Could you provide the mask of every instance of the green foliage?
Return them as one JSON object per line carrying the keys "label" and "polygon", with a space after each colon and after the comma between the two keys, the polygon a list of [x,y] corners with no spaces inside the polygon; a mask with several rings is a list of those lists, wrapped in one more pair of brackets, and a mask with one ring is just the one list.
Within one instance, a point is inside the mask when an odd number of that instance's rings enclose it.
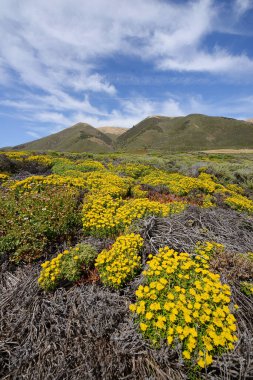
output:
{"label": "green foliage", "polygon": [[[253,148],[252,138],[253,124],[238,120],[219,117],[211,117],[204,115],[193,114],[182,117],[166,117],[160,116],[148,117],[116,138],[109,134],[103,133],[98,129],[84,123],[79,123],[73,126],[55,134],[46,137],[14,148],[16,149],[35,150],[53,150],[69,152],[78,152],[107,153],[115,151],[119,151],[131,153],[163,152],[164,153],[187,152],[200,150],[230,148],[230,149],[247,148]],[[212,159],[216,159],[215,153]]]}
{"label": "green foliage", "polygon": [[115,242],[109,250],[104,250],[98,255],[95,266],[97,267],[101,279],[104,284],[115,288],[119,288],[121,287],[134,277],[134,276],[141,267],[141,258],[139,252],[143,245],[143,241],[142,237],[138,234],[133,234],[122,235],[117,238]]}
{"label": "green foliage", "polygon": [[80,243],[70,250],[66,250],[62,253],[58,254],[58,256],[50,261],[46,261],[41,265],[43,269],[40,274],[38,281],[39,285],[45,290],[52,290],[59,286],[62,281],[66,280],[72,282],[76,281],[91,268],[94,267],[95,258],[97,257],[97,253],[96,249],[92,245]]}
{"label": "green foliage", "polygon": [[78,123],[73,126],[65,129],[59,132],[43,138],[24,144],[14,148],[16,149],[20,148],[21,149],[39,151],[51,150],[55,151],[70,152],[87,152],[98,153],[109,152],[113,150],[113,144],[111,138],[106,135],[102,133],[97,129],[87,124],[83,123]]}
{"label": "green foliage", "polygon": [[123,134],[117,138],[117,149],[121,149],[127,152],[138,152],[142,153],[153,152],[159,152],[170,153],[209,149],[228,148],[232,149],[241,148],[252,148],[253,144],[252,140],[253,124],[242,121],[220,117],[211,117],[204,115],[193,114],[183,117],[176,117],[172,118],[168,117],[157,116],[146,118]]}
{"label": "green foliage", "polygon": [[81,226],[81,222],[79,210],[79,191],[75,189],[46,187],[42,192],[30,194],[29,192],[18,194],[13,191],[6,191],[0,190],[1,195],[0,200],[0,256],[7,255],[15,262],[25,261],[30,262],[38,258],[43,255],[48,247],[58,241],[70,240],[77,229]]}
{"label": "green foliage", "polygon": [[245,282],[241,282],[240,285],[241,291],[247,296],[253,296],[253,284],[252,282],[244,281]]}
{"label": "green foliage", "polygon": [[141,330],[146,338],[150,339],[153,344],[158,346],[166,339],[168,344],[181,348],[183,358],[197,364],[203,368],[211,364],[213,360],[213,354],[220,353],[234,348],[234,342],[237,340],[235,318],[231,311],[231,291],[229,286],[221,283],[219,274],[215,274],[210,271],[208,262],[211,256],[224,249],[223,245],[207,242],[203,244],[197,244],[194,257],[187,253],[179,253],[167,247],[160,248],[155,256],[150,255],[147,268],[143,273],[143,285],[139,286],[136,292],[137,302],[130,305],[130,310],[135,313]]}
{"label": "green foliage", "polygon": [[71,171],[90,172],[100,170],[100,171],[105,169],[104,168],[103,164],[97,161],[93,160],[86,160],[72,161],[68,159],[58,159],[54,165],[52,169],[53,173],[60,175],[66,175],[67,172]]}

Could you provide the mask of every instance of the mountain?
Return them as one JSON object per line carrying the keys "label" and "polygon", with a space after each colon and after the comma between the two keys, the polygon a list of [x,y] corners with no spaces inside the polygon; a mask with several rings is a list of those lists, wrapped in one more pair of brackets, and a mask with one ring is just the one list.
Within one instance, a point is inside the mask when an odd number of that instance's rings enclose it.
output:
{"label": "mountain", "polygon": [[214,117],[198,114],[192,114],[187,116],[175,117],[155,116],[147,117],[136,125],[129,129],[113,127],[104,127],[96,128],[84,123],[79,123],[58,133],[12,148],[19,150],[49,150],[75,152],[81,152],[104,153],[115,151],[119,151],[133,153],[158,152],[167,153],[180,151],[184,152],[189,151],[194,151],[218,149],[238,149],[253,148],[253,123],[224,117]]}
{"label": "mountain", "polygon": [[163,152],[186,151],[209,149],[217,149],[228,148],[232,149],[247,148],[253,148],[253,124],[244,121],[223,117],[214,117],[198,114],[193,114],[183,117],[171,117],[155,116],[146,118],[123,134],[118,137],[117,142],[117,149],[128,152],[138,152],[159,151]]}
{"label": "mountain", "polygon": [[59,132],[43,138],[27,143],[14,147],[14,149],[21,150],[50,150],[72,152],[83,152],[104,153],[113,151],[113,143],[111,138],[97,129],[87,124],[83,123],[77,123],[71,127],[63,130]]}
{"label": "mountain", "polygon": [[128,130],[128,128],[119,127],[115,127],[105,126],[103,127],[98,127],[97,129],[108,136],[109,137],[114,141],[116,141],[117,137],[119,136]]}
{"label": "mountain", "polygon": [[253,118],[249,119],[245,120],[250,123],[253,123]]}

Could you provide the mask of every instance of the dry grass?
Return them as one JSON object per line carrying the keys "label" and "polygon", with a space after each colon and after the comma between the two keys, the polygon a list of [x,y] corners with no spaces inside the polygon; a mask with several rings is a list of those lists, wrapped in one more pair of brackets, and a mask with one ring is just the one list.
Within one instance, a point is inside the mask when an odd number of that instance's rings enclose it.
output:
{"label": "dry grass", "polygon": [[55,380],[62,379],[84,380],[95,379],[112,380],[117,379],[142,380],[147,379],[182,380],[187,378],[183,363],[178,361],[177,354],[165,347],[159,350],[152,349],[141,337],[129,316],[128,307],[130,301],[127,297],[98,286],[90,285],[76,286],[68,290],[62,288],[51,294],[46,294],[40,291],[36,283],[37,270],[33,268],[19,269],[15,275],[7,273],[1,275],[0,284],[0,379]]}
{"label": "dry grass", "polygon": [[217,153],[226,154],[251,154],[253,153],[253,149],[216,149],[212,150],[205,150],[201,151],[201,152],[213,154]]}
{"label": "dry grass", "polygon": [[[134,290],[142,277],[136,278],[128,288],[120,292],[112,291],[99,286],[96,271],[91,272],[88,279],[69,289],[61,288],[53,293],[45,293],[38,288],[37,281],[39,268],[35,266],[26,266],[11,274],[2,267],[0,273],[0,380],[24,379],[29,380],[99,380],[183,380],[190,379],[190,369],[185,367],[178,352],[164,345],[159,349],[154,349],[142,338],[128,312],[128,304],[134,300]],[[238,322],[239,340],[233,352],[216,358],[207,371],[196,375],[195,379],[218,380],[252,380],[253,366],[253,300],[242,293],[238,281],[242,279],[250,279],[252,275],[252,265],[239,252],[252,251],[253,241],[253,218],[232,211],[218,209],[206,210],[193,207],[183,213],[166,219],[150,218],[140,223],[141,231],[146,240],[146,253],[151,250],[155,252],[160,246],[168,245],[177,250],[191,251],[198,240],[215,240],[225,244],[227,251],[212,260],[213,270],[221,272],[222,281],[231,283],[233,301],[241,307],[236,316]],[[92,242],[101,248],[110,243],[97,240]]]}

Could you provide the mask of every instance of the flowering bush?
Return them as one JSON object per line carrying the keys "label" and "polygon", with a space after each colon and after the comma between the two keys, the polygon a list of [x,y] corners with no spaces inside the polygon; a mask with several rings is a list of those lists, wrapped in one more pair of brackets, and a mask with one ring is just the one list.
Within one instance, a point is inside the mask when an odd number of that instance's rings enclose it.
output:
{"label": "flowering bush", "polygon": [[187,253],[180,253],[166,247],[160,249],[156,256],[150,255],[147,269],[143,273],[146,281],[136,290],[137,302],[130,305],[130,309],[136,316],[141,330],[146,338],[150,339],[153,344],[157,345],[166,339],[168,344],[181,347],[183,357],[186,361],[191,360],[203,368],[213,362],[213,354],[220,353],[225,350],[232,350],[237,339],[235,334],[236,330],[235,318],[230,309],[231,303],[229,286],[220,282],[220,275],[210,272],[208,261],[214,251],[221,250],[222,246],[218,244],[208,242],[203,245],[197,245],[194,257]]}
{"label": "flowering bush", "polygon": [[31,194],[30,192],[18,193],[9,190],[0,192],[0,255],[6,255],[16,262],[24,261],[30,262],[38,258],[52,245],[57,241],[61,242],[70,240],[79,228],[81,228],[81,218],[79,198],[79,191],[74,188],[49,187],[40,193]]}
{"label": "flowering bush", "polygon": [[110,165],[110,170],[111,170],[115,172],[129,176],[136,179],[140,178],[142,176],[146,175],[152,170],[150,166],[145,165],[136,163],[123,163],[116,166]]}
{"label": "flowering bush", "polygon": [[132,184],[133,180],[128,177],[121,177],[115,174],[108,172],[94,172],[90,173],[87,173],[85,178],[87,184],[87,188],[91,191],[89,192],[95,193],[100,196],[109,195],[115,198],[120,197],[124,197],[130,192],[130,188]]}
{"label": "flowering bush", "polygon": [[101,162],[93,160],[80,160],[75,163],[76,165],[76,169],[80,171],[86,172],[99,171],[103,171],[105,168],[103,164]]}
{"label": "flowering bush", "polygon": [[233,193],[235,194],[230,196],[225,199],[225,203],[230,206],[230,207],[239,211],[253,212],[253,201],[242,195]]}
{"label": "flowering bush", "polygon": [[217,185],[212,178],[210,174],[202,173],[196,178],[190,177],[177,173],[169,173],[157,170],[141,179],[141,183],[146,184],[153,186],[157,186],[162,185],[166,186],[171,193],[178,195],[185,195],[189,194],[192,190],[200,190],[206,193],[212,193],[216,190]]}
{"label": "flowering bush", "polygon": [[41,270],[38,282],[41,288],[45,290],[53,290],[59,285],[61,281],[65,280],[73,282],[78,280],[94,263],[95,259],[97,255],[97,251],[91,245],[85,244],[78,244],[76,247],[66,250],[62,253],[58,254],[58,256],[49,261],[44,262],[41,266],[43,269]]}
{"label": "flowering bush", "polygon": [[210,194],[205,194],[203,197],[202,202],[202,206],[203,208],[207,208],[215,206],[214,199],[214,197]]}
{"label": "flowering bush", "polygon": [[53,159],[46,155],[32,155],[24,159],[31,162],[35,162],[42,165],[51,167],[53,163]]}
{"label": "flowering bush", "polygon": [[4,182],[9,179],[9,175],[7,174],[0,173],[0,184]]}
{"label": "flowering bush", "polygon": [[176,202],[165,204],[160,203],[156,201],[151,201],[146,198],[124,200],[120,199],[114,199],[109,195],[97,197],[95,194],[86,199],[83,209],[83,225],[85,233],[100,237],[105,236],[113,236],[124,231],[127,227],[131,225],[134,220],[143,218],[149,215],[164,216],[183,211],[186,205],[181,202]]}
{"label": "flowering bush", "polygon": [[114,199],[109,195],[103,195],[99,196],[95,195],[91,195],[86,198],[83,208],[83,215],[82,219],[83,223],[83,229],[85,234],[99,237],[110,236],[116,235],[118,231],[118,225],[116,225],[115,216],[117,210],[123,202],[122,199]]}
{"label": "flowering bush", "polygon": [[131,193],[134,198],[146,198],[147,196],[147,191],[143,190],[142,189],[140,185],[135,185],[131,187]]}
{"label": "flowering bush", "polygon": [[29,152],[25,151],[12,151],[8,152],[1,152],[1,154],[3,154],[8,157],[8,158],[17,160],[25,158],[29,156],[30,154]]}
{"label": "flowering bush", "polygon": [[60,158],[55,160],[55,163],[52,169],[53,173],[60,175],[66,175],[66,171],[67,172],[71,170],[76,170],[82,172],[90,172],[99,170],[103,170],[105,169],[102,163],[99,162],[94,160],[84,160],[72,161],[68,159]]}
{"label": "flowering bush", "polygon": [[50,175],[48,176],[32,176],[20,181],[16,181],[10,185],[10,189],[15,190],[20,193],[28,192],[30,191],[37,192],[44,189],[48,186],[64,186],[80,188],[85,188],[85,181],[81,178],[66,177],[62,176],[54,175]]}
{"label": "flowering bush", "polygon": [[109,250],[103,250],[98,256],[96,260],[95,266],[97,267],[101,280],[105,285],[111,286],[115,288],[119,288],[123,285],[128,281],[132,279],[136,273],[141,267],[141,258],[138,254],[143,244],[143,240],[140,235],[130,234],[128,235],[123,235],[117,238],[115,242]]}
{"label": "flowering bush", "polygon": [[131,225],[133,221],[137,219],[141,219],[150,215],[154,215],[164,217],[176,213],[181,212],[186,208],[186,204],[182,202],[161,203],[157,201],[152,201],[146,198],[142,198],[138,199],[132,199],[125,201],[123,205],[118,208],[116,215],[116,221],[119,221],[119,225],[127,226]]}

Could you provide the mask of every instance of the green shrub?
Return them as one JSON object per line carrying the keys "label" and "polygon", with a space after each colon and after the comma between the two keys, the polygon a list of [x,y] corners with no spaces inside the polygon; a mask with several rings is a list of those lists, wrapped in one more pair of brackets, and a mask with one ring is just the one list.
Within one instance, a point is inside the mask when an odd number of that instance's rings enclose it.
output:
{"label": "green shrub", "polygon": [[91,268],[94,266],[95,258],[97,257],[97,253],[96,249],[92,246],[88,244],[79,244],[74,247],[61,253],[55,258],[50,261],[46,261],[41,265],[43,269],[42,270],[39,277],[38,282],[41,287],[46,290],[52,290],[59,286],[62,281],[66,280],[72,282],[76,281]]}
{"label": "green shrub", "polygon": [[0,257],[5,255],[10,256],[10,259],[16,262],[24,261],[30,262],[42,256],[45,251],[53,244],[71,239],[81,225],[79,209],[79,191],[73,188],[47,187],[39,193],[33,193],[25,192],[22,194],[18,194],[13,191],[5,191],[1,190],[0,195]]}

